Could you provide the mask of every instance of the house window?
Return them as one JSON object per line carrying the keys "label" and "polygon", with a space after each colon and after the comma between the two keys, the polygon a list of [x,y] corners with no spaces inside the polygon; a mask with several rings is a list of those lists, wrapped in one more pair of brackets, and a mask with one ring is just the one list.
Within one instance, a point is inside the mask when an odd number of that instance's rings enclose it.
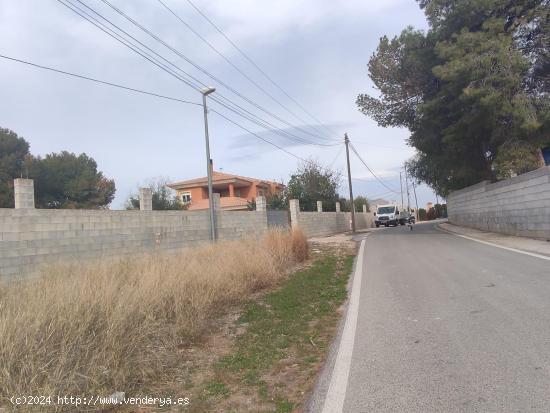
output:
{"label": "house window", "polygon": [[191,193],[189,192],[183,192],[181,195],[181,201],[185,204],[191,203],[192,198],[191,197]]}

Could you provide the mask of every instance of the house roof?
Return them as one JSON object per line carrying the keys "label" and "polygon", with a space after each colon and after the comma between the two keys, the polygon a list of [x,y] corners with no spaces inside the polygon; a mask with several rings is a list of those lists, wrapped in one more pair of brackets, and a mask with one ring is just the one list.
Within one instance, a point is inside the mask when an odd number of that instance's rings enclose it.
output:
{"label": "house roof", "polygon": [[[247,185],[257,182],[265,186],[272,185],[283,187],[284,185],[274,181],[264,180],[256,178],[251,178],[233,174],[229,174],[216,171],[213,171],[212,177],[213,183],[239,183]],[[188,180],[172,182],[166,185],[173,189],[182,189],[200,186],[207,186],[207,177],[201,177]]]}

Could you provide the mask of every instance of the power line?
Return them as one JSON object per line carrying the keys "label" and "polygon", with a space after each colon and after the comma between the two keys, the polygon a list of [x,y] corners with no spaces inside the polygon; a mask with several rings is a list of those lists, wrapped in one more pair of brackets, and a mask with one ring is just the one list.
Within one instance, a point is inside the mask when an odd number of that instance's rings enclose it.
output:
{"label": "power line", "polygon": [[391,149],[404,149],[402,148],[398,148],[400,147],[382,145],[374,144],[367,142],[359,141],[359,142],[354,140],[355,145],[356,144],[369,146],[382,148]]}
{"label": "power line", "polygon": [[[187,79],[183,78],[165,65],[161,63],[149,53],[144,51],[143,49],[124,38],[100,22],[88,13],[80,8],[76,5],[66,0],[56,0],[61,4],[93,25],[98,28],[109,36],[163,70],[189,86],[199,93],[201,88]],[[202,82],[181,69],[179,70],[203,86],[205,86]],[[103,19],[109,21],[92,9],[85,5],[88,8]],[[176,65],[166,59],[163,59],[172,66],[177,67]],[[128,35],[131,38],[142,45],[144,44],[140,42],[132,36]],[[111,23],[112,25],[116,27],[122,32],[128,34],[117,26]],[[149,50],[159,56],[156,52],[144,45]]]}
{"label": "power line", "polygon": [[203,11],[190,0],[186,1],[217,31],[254,67],[273,85],[292,101],[305,113],[312,119],[332,134],[336,133],[329,128],[313,115],[303,106],[290,95],[280,86],[257,64],[233,41],[210,19]]}
{"label": "power line", "polygon": [[[69,72],[62,70],[49,67],[23,60],[3,55],[0,54],[0,58],[28,65],[37,68],[46,70],[65,75],[102,84],[122,89],[156,97],[169,100],[193,105],[202,106],[202,104],[162,95],[153,92],[149,92],[97,79]],[[305,162],[311,162],[303,158],[266,139],[229,118],[223,114],[213,109],[210,110],[226,120],[265,142],[290,155]]]}
{"label": "power line", "polygon": [[[115,6],[107,0],[100,0],[106,5],[132,24],[180,57],[199,71],[226,88],[239,97],[263,112],[292,128],[299,130],[303,133],[319,138],[324,139],[324,137],[314,134],[294,125],[265,108],[244,95],[240,92],[219,78],[214,75],[204,68],[190,59],[181,52],[163,40],[157,35],[145,27],[119,8]],[[83,4],[81,0],[76,0],[82,4]]]}
{"label": "power line", "polygon": [[329,169],[331,169],[343,151],[345,147],[342,144],[342,146],[338,152],[336,156],[330,164],[329,167]]}
{"label": "power line", "polygon": [[46,70],[65,75],[89,81],[113,87],[142,94],[153,96],[155,97],[187,104],[202,106],[200,103],[193,102],[181,99],[163,95],[156,93],[142,90],[94,78],[54,68],[41,65],[28,61],[15,58],[0,54],[0,58],[20,63],[41,69]]}
{"label": "power line", "polygon": [[252,84],[291,115],[303,123],[307,123],[304,119],[292,111],[263,87],[242,70],[203,36],[197,31],[162,0],[157,0],[161,5],[181,23],[208,46],[212,50],[223,59],[240,74]]}
{"label": "power line", "polygon": [[[67,0],[57,0],[63,5],[83,18],[122,44],[171,75],[182,81],[196,90],[200,90],[196,85],[180,76],[149,53],[146,52],[136,44],[124,38],[107,27],[92,16],[74,4],[70,3],[66,5]],[[220,116],[263,141],[294,157],[305,162],[310,162],[296,155],[276,144],[260,136],[222,114],[216,111]],[[186,74],[194,80],[201,82],[185,72],[180,68],[140,42],[132,36],[128,36],[145,47],[171,65],[177,68],[181,71]],[[237,114],[242,114],[231,107],[224,105],[223,106]],[[94,11],[98,15],[108,22],[109,21]],[[120,29],[124,34],[128,33]],[[217,101],[218,105],[223,102]],[[110,23],[115,27],[119,26]],[[238,105],[228,101],[233,105]],[[286,131],[277,131],[281,133]],[[248,120],[254,121],[253,118]],[[265,125],[259,125],[265,127]],[[82,2],[78,0],[81,4]]]}
{"label": "power line", "polygon": [[389,191],[385,192],[381,194],[374,196],[373,195],[373,200],[377,200],[376,199],[386,195],[391,194],[394,192],[392,191]]}
{"label": "power line", "polygon": [[382,179],[378,177],[375,173],[366,163],[359,154],[354,146],[350,143],[350,146],[352,150],[361,162],[373,176],[377,181],[392,192],[399,194],[399,192],[394,190],[394,189],[387,185]]}
{"label": "power line", "polygon": [[[100,18],[127,36],[135,42],[125,39],[119,34],[78,6],[66,0],[56,0],[66,7],[101,30],[108,35],[166,72],[187,84],[197,91],[201,90],[199,86],[175,73],[173,69],[162,63],[158,59],[151,55],[151,53],[158,57],[190,78],[195,82],[204,87],[205,84],[182,69],[177,65],[152,49],[87,5],[80,0],[76,0]],[[288,139],[290,139],[301,144],[321,146],[336,146],[337,144],[332,145],[312,142],[286,131],[279,129],[271,123],[261,118],[218,93],[216,97],[212,97],[211,99],[240,116]],[[220,97],[229,104],[225,104],[219,100]],[[250,116],[245,115],[241,112],[247,112]],[[143,51],[144,48],[151,52]]]}
{"label": "power line", "polygon": [[[393,191],[386,191],[386,192],[370,197],[366,197],[370,200],[375,200],[379,198],[389,194],[393,194]],[[352,178],[353,181],[358,181],[356,180],[364,181],[364,180],[356,178]],[[343,187],[346,188],[348,187],[346,183],[344,183]]]}
{"label": "power line", "polygon": [[276,127],[270,123],[266,121],[259,121],[239,111],[234,110],[234,109],[218,100],[214,96],[210,98],[220,105],[246,119],[265,129],[278,135],[293,141],[299,144],[312,145],[322,147],[332,147],[340,145],[339,143],[333,144],[329,144],[315,143],[304,139],[295,135],[289,133],[289,132]]}
{"label": "power line", "polygon": [[306,162],[311,162],[295,154],[276,144],[262,137],[256,133],[251,131],[247,128],[231,119],[223,114],[211,108],[211,111],[224,119],[254,136],[268,144],[273,146],[280,150],[297,159]]}
{"label": "power line", "polygon": [[[215,80],[217,80],[227,87],[227,85],[193,62],[180,52],[165,42],[156,35],[133,19],[115,6],[105,0],[101,1],[118,13],[141,30],[191,64],[208,75]],[[82,0],[76,0],[104,20],[117,29],[163,60],[206,88],[206,84],[186,72],[178,66],[164,57],[106,18],[92,8],[81,1]],[[216,97],[210,98],[221,105],[220,98],[226,102],[230,106],[224,105],[224,107],[243,117],[241,110],[260,120],[261,124],[255,121],[256,124],[268,128],[278,129],[275,125],[256,115],[239,105],[235,103],[218,92]],[[325,144],[318,144],[297,136],[287,131],[283,132],[287,137],[295,140],[299,140],[301,144],[307,144],[323,146],[330,146]],[[282,119],[272,115],[283,122],[294,128],[290,123],[286,122]],[[239,92],[233,91],[246,100],[249,99],[244,96],[239,94]],[[170,69],[169,73],[174,73]],[[272,114],[268,110],[267,114]],[[253,104],[254,102],[247,100]],[[267,124],[268,127],[262,124]]]}

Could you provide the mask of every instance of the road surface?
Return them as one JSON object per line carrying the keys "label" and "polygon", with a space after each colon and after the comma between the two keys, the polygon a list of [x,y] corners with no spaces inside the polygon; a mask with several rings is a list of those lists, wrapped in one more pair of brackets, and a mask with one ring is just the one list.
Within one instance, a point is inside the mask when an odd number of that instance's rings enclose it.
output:
{"label": "road surface", "polygon": [[[406,227],[390,228],[376,231],[367,237],[363,255],[360,291],[358,298],[356,326],[353,330],[351,359],[347,373],[331,381],[328,397],[337,402],[334,390],[342,395],[342,404],[328,402],[330,412],[550,412],[550,261],[482,244],[439,231],[432,224],[418,225],[411,233]],[[339,353],[336,364],[347,358]],[[340,343],[340,351],[347,348]]]}

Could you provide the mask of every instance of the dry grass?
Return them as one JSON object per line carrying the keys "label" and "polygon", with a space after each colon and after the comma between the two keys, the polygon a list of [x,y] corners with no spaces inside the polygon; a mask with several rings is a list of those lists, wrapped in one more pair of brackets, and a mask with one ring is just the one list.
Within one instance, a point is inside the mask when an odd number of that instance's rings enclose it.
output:
{"label": "dry grass", "polygon": [[167,253],[100,262],[73,264],[49,268],[39,277],[0,286],[0,397],[22,394],[29,395],[69,395],[92,394],[107,395],[116,390],[130,392],[140,390],[170,374],[177,359],[178,348],[191,342],[203,334],[211,321],[234,305],[244,301],[254,292],[276,285],[294,264],[307,258],[308,248],[307,241],[302,233],[273,231],[261,240],[245,240],[219,243],[173,253]]}

